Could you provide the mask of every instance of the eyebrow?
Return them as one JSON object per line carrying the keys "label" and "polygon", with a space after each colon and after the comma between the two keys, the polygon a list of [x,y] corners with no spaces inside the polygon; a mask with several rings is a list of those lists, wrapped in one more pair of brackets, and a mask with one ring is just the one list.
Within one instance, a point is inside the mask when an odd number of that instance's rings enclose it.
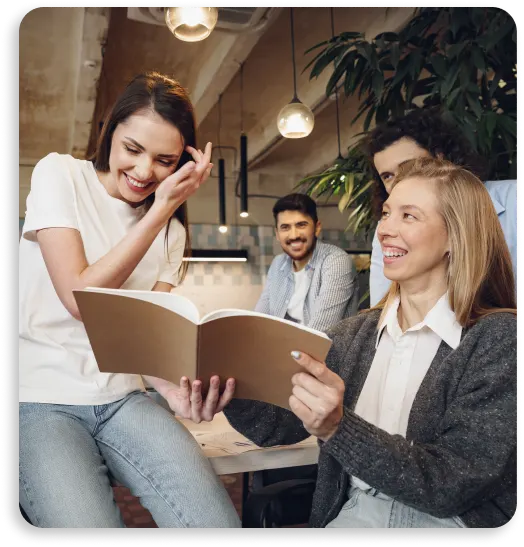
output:
{"label": "eyebrow", "polygon": [[[143,146],[133,139],[129,137],[125,136],[124,138],[126,139],[132,143],[138,148],[143,151],[145,151],[145,149]],[[180,157],[176,154],[159,154],[156,156],[160,157],[167,158],[176,158]]]}
{"label": "eyebrow", "polygon": [[420,208],[415,205],[411,205],[410,204],[402,206],[399,208],[402,210],[412,209],[415,209],[421,213],[423,213],[423,212]]}

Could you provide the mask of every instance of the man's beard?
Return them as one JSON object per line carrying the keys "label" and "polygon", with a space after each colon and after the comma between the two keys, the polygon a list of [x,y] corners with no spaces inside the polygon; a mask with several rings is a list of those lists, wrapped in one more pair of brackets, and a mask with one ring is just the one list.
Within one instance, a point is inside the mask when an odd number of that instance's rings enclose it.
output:
{"label": "man's beard", "polygon": [[286,247],[284,251],[292,260],[297,261],[302,261],[313,253],[316,243],[318,237],[314,236],[312,242],[310,246],[306,248],[302,254],[297,256],[296,254],[290,254],[287,247],[294,242],[299,242],[306,243],[307,239],[302,238],[298,238],[291,240],[285,240]]}

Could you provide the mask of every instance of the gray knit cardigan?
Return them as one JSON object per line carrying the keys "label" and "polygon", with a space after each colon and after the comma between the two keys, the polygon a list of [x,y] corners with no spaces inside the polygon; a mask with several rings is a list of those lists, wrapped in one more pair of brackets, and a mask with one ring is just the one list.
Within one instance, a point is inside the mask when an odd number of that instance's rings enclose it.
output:
{"label": "gray knit cardigan", "polygon": [[[374,357],[379,311],[370,311],[342,321],[327,332],[334,342],[326,360],[328,367],[345,381],[344,414],[336,433],[325,443],[319,440],[320,450],[317,482],[310,521],[311,527],[323,527],[337,516],[347,498],[348,480],[353,474],[385,494],[414,508],[440,518],[459,516],[468,527],[498,527],[510,520],[516,509],[516,359],[517,339],[516,316],[509,313],[498,313],[487,316],[468,329],[463,329],[461,343],[454,351],[442,341],[414,400],[405,437],[389,434],[356,415],[354,409]],[[235,399],[223,411],[232,426],[261,447],[296,443],[309,436],[299,419],[289,411],[266,403]]]}

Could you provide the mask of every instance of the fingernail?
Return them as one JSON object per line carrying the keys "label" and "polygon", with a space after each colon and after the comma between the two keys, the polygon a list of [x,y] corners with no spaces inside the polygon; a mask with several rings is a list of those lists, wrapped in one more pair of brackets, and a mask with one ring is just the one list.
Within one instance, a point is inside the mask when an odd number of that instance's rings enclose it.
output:
{"label": "fingernail", "polygon": [[301,355],[302,354],[298,351],[292,351],[291,354],[293,358],[297,360],[300,359]]}

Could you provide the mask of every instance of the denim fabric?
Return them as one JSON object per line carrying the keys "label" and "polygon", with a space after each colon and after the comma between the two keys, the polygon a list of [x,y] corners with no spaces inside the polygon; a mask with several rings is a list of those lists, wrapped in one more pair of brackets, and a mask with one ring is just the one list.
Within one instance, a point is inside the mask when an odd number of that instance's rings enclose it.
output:
{"label": "denim fabric", "polygon": [[137,391],[116,402],[95,406],[76,406],[36,403],[19,403],[19,471],[20,503],[34,525],[40,527],[71,528],[76,527],[97,528],[125,526],[114,499],[110,479],[128,487],[150,512],[158,527],[240,527],[240,522],[229,496],[193,437],[166,409],[158,405],[146,394]]}
{"label": "denim fabric", "polygon": [[444,518],[438,518],[408,506],[387,496],[373,488],[364,490],[352,486],[349,491],[349,498],[340,511],[337,517],[327,525],[327,527],[340,528],[460,528],[466,527],[458,517]]}

